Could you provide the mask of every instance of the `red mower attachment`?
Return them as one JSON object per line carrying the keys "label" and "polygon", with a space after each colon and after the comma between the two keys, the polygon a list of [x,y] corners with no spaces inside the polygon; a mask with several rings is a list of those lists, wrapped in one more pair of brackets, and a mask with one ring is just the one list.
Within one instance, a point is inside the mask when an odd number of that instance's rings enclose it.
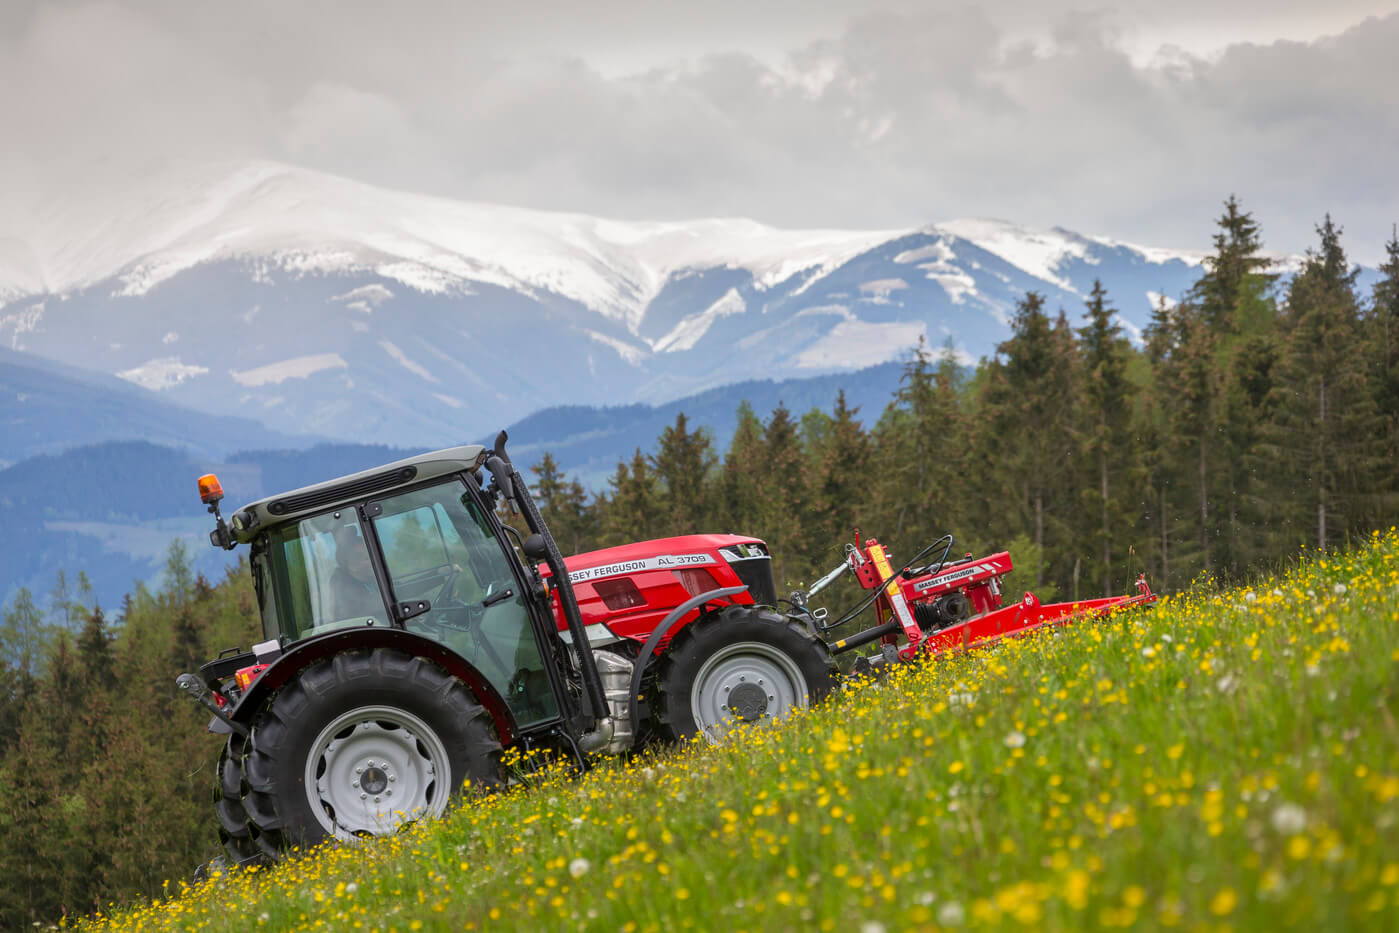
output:
{"label": "red mower attachment", "polygon": [[[1153,603],[1156,599],[1142,574],[1136,581],[1137,594],[1046,604],[1029,592],[1009,606],[1004,603],[1002,577],[1014,569],[1010,554],[1001,551],[975,560],[970,553],[958,560],[946,559],[952,543],[951,535],[940,538],[900,569],[895,569],[886,548],[873,538],[861,542],[857,531],[855,545],[847,545],[845,562],[819,581],[807,592],[793,594],[792,608],[808,615],[823,633],[848,623],[873,605],[879,624],[829,645],[833,653],[841,653],[877,641],[883,644],[883,656],[863,660],[861,667],[914,659],[921,653],[935,654],[983,645],[1046,626],[1063,625],[1087,618],[1100,618],[1120,609]],[[835,621],[827,623],[825,612],[806,610],[806,601],[848,570],[871,595]],[[917,564],[941,548],[941,557],[923,567]]]}

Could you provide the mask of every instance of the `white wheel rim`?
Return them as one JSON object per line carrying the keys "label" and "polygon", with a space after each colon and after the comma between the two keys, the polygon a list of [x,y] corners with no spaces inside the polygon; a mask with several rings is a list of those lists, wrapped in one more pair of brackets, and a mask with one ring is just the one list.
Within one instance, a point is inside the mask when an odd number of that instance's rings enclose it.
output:
{"label": "white wheel rim", "polygon": [[[695,678],[690,695],[691,709],[697,728],[710,742],[717,742],[737,726],[760,725],[784,718],[794,708],[805,708],[810,704],[806,680],[796,662],[783,650],[762,642],[747,641],[728,644],[705,660]],[[731,700],[736,689],[742,691],[746,700],[757,700],[763,708],[755,714],[755,703],[736,704],[746,708],[746,716],[736,711]],[[761,700],[755,689],[761,690]]]}
{"label": "white wheel rim", "polygon": [[312,811],[326,832],[342,840],[394,832],[407,822],[443,813],[450,795],[450,766],[447,752],[436,732],[415,715],[393,706],[358,707],[335,718],[319,734],[306,760],[305,785]]}

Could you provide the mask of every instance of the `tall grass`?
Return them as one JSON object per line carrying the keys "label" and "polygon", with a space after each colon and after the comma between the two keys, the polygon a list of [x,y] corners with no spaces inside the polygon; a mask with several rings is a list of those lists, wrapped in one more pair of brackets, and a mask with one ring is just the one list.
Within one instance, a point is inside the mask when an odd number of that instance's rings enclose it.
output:
{"label": "tall grass", "polygon": [[470,803],[445,820],[367,845],[330,847],[270,871],[237,873],[191,888],[173,884],[169,901],[112,912],[111,929],[325,929],[890,930],[963,926],[1399,929],[1399,537],[1393,529],[1345,556],[1309,555],[1288,575],[1220,593],[1196,591],[1158,606],[900,670],[885,681],[852,685],[833,701],[776,728],[747,732],[722,747],[692,745],[672,753],[603,765],[579,780],[547,775],[534,787]]}

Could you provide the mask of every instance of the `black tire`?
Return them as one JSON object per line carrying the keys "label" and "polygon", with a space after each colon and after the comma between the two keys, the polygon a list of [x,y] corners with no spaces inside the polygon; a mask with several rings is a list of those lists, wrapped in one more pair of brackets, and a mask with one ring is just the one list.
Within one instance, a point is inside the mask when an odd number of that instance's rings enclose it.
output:
{"label": "black tire", "polygon": [[835,687],[838,669],[825,644],[800,623],[769,608],[736,604],[686,626],[675,637],[660,661],[652,706],[661,735],[677,742],[702,732],[713,742],[735,725],[784,717],[792,708],[809,706],[823,700]]}
{"label": "black tire", "polygon": [[214,807],[219,827],[219,839],[227,855],[227,864],[234,865],[256,864],[261,861],[260,851],[255,842],[243,802],[247,789],[243,780],[242,767],[245,745],[244,737],[234,732],[222,748],[218,760],[216,786],[214,792]]}
{"label": "black tire", "polygon": [[392,832],[403,822],[441,813],[468,783],[487,791],[503,786],[500,762],[501,747],[490,718],[465,685],[431,662],[391,650],[358,649],[312,663],[282,688],[256,720],[243,765],[248,792],[243,801],[259,851],[274,859],[292,847],[310,847],[333,835],[341,839]]}

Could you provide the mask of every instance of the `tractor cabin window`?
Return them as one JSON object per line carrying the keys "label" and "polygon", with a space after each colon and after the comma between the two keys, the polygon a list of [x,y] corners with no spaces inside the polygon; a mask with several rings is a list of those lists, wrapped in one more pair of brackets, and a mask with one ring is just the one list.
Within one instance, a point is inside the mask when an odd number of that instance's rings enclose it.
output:
{"label": "tractor cabin window", "polygon": [[557,707],[524,595],[500,541],[480,508],[459,480],[380,499],[368,505],[383,552],[393,598],[396,602],[428,602],[429,610],[406,621],[406,627],[443,643],[472,663],[502,695],[522,727],[557,715]]}
{"label": "tractor cabin window", "polygon": [[281,590],[276,601],[281,606],[282,633],[292,640],[352,625],[387,625],[389,617],[370,562],[369,552],[353,508],[344,508],[283,526],[270,533],[266,560],[281,563],[285,572],[269,574],[280,582]]}

